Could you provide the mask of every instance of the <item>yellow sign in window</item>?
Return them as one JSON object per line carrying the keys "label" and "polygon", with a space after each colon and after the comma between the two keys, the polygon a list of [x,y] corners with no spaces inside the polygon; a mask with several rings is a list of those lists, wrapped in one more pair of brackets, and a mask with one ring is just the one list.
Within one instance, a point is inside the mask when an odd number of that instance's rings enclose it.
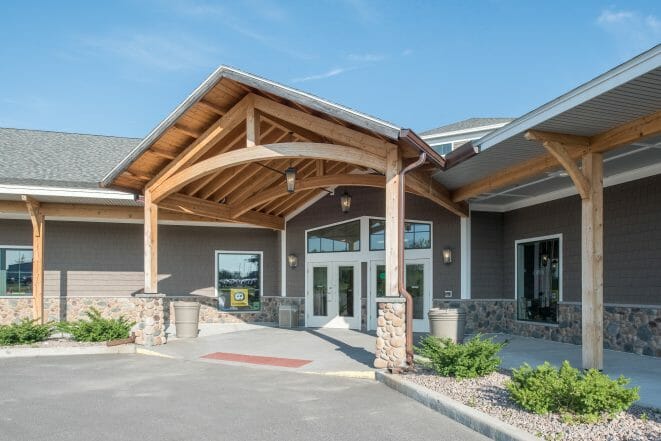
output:
{"label": "yellow sign in window", "polygon": [[247,288],[231,288],[230,291],[230,305],[234,307],[249,307],[248,298],[249,297]]}

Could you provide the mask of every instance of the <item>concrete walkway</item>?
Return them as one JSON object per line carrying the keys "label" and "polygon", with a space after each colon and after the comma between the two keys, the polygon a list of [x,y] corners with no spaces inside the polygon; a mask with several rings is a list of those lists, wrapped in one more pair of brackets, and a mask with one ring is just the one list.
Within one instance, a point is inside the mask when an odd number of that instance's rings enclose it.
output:
{"label": "concrete walkway", "polygon": [[[640,405],[661,409],[661,358],[657,358],[610,350],[604,350],[604,372],[613,378],[623,375],[631,379],[631,385],[640,387]],[[570,344],[510,335],[497,335],[494,340],[501,341],[506,339],[510,342],[501,352],[502,366],[509,369],[518,367],[526,362],[533,367],[548,361],[558,367],[564,360],[568,360],[572,366],[581,368],[581,346]]]}
{"label": "concrete walkway", "polygon": [[[202,325],[199,338],[179,340],[170,336],[168,344],[149,349],[160,355],[187,360],[197,360],[238,365],[244,363],[203,359],[201,357],[218,352],[256,356],[306,360],[311,361],[300,367],[279,367],[266,364],[265,368],[324,374],[343,374],[359,376],[369,376],[373,374],[375,335],[351,330],[302,328],[286,329],[244,324]],[[661,409],[661,359],[616,351],[604,350],[604,372],[614,378],[620,375],[631,378],[633,386],[640,386],[640,404]],[[495,341],[509,340],[508,344],[501,353],[502,365],[508,369],[515,368],[526,362],[532,366],[536,366],[546,361],[558,366],[566,359],[575,367],[581,366],[581,347],[576,345],[510,335],[496,334]],[[416,341],[425,335],[416,333]]]}
{"label": "concrete walkway", "polygon": [[[319,329],[309,328],[283,329],[251,325],[217,325],[213,327],[201,328],[200,337],[193,339],[178,339],[170,337],[166,345],[149,348],[160,355],[189,360],[209,361],[200,357],[218,352],[267,357],[275,357],[311,361],[303,366],[294,368],[287,368],[265,365],[267,368],[327,374],[332,373],[352,373],[356,376],[373,376],[374,344],[374,336],[356,331],[339,329]],[[238,364],[230,361],[221,361],[223,363]],[[220,362],[214,359],[210,362]]]}

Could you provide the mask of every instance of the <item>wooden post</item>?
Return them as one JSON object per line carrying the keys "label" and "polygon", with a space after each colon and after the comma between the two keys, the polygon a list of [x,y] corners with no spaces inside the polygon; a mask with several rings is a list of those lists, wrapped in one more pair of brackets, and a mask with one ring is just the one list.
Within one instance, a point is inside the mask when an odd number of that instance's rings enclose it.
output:
{"label": "wooden post", "polygon": [[261,120],[259,112],[252,106],[248,108],[246,116],[246,147],[253,147],[259,145],[260,139],[260,126]]}
{"label": "wooden post", "polygon": [[33,225],[32,234],[33,245],[32,276],[33,314],[33,319],[38,321],[38,323],[44,323],[44,247],[45,225],[45,217],[41,212],[39,202],[28,196],[24,195],[21,198],[26,202],[28,211]]}
{"label": "wooden post", "polygon": [[144,215],[144,294],[154,294],[158,293],[158,267],[157,263],[158,253],[158,206],[152,202],[151,191],[146,190],[145,194]]}
{"label": "wooden post", "polygon": [[392,145],[387,151],[385,173],[386,178],[385,193],[386,198],[385,211],[385,254],[386,286],[385,295],[395,297],[399,296],[398,287],[398,269],[399,265],[398,252],[398,245],[400,232],[398,227],[399,213],[399,172],[401,168],[401,157],[398,147]]}
{"label": "wooden post", "polygon": [[603,158],[601,153],[588,153],[582,157],[582,171],[590,185],[587,197],[582,199],[582,345],[582,363],[584,369],[603,369],[603,363]]}

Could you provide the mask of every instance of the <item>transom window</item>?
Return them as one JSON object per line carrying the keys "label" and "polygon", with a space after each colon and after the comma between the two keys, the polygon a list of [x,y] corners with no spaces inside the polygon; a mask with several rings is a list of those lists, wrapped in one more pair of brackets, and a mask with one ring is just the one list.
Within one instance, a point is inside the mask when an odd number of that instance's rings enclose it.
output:
{"label": "transom window", "polygon": [[32,295],[32,271],[33,253],[31,248],[16,248],[6,247],[0,249],[0,295]]}
{"label": "transom window", "polygon": [[216,251],[217,290],[219,309],[225,311],[259,311],[261,307],[262,279],[262,252],[238,252]]}
{"label": "transom window", "polygon": [[308,253],[324,253],[347,252],[355,252],[360,251],[360,220],[356,220],[307,232],[307,243]]}
{"label": "transom window", "polygon": [[[405,222],[404,245],[406,249],[427,249],[431,248],[431,225],[428,223]],[[380,251],[385,249],[385,220],[379,219],[369,219],[369,235],[370,251]]]}
{"label": "transom window", "polygon": [[517,307],[517,318],[521,320],[552,323],[558,323],[558,306],[561,296],[561,252],[560,236],[532,240],[516,242],[516,285]]}

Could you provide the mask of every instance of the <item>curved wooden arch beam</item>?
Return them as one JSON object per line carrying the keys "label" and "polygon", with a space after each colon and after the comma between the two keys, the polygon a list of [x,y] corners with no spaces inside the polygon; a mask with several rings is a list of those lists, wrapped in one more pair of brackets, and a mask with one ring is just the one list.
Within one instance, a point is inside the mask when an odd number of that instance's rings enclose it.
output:
{"label": "curved wooden arch beam", "polygon": [[353,147],[322,143],[300,143],[294,142],[262,145],[230,151],[207,159],[192,165],[171,176],[159,185],[151,189],[152,200],[157,203],[169,195],[177,191],[187,184],[206,175],[234,166],[250,162],[277,159],[286,159],[305,158],[312,159],[337,160],[373,169],[383,173],[385,168],[385,158]]}
{"label": "curved wooden arch beam", "polygon": [[[328,175],[311,177],[303,180],[297,181],[296,186],[296,191],[303,191],[307,190],[338,186],[356,186],[385,188],[385,176],[368,174],[339,174],[337,175]],[[256,207],[257,207],[270,201],[290,194],[287,190],[286,183],[277,186],[261,192],[247,199],[240,204],[231,208],[231,217],[236,218]],[[417,194],[419,193],[407,188],[407,191]]]}

